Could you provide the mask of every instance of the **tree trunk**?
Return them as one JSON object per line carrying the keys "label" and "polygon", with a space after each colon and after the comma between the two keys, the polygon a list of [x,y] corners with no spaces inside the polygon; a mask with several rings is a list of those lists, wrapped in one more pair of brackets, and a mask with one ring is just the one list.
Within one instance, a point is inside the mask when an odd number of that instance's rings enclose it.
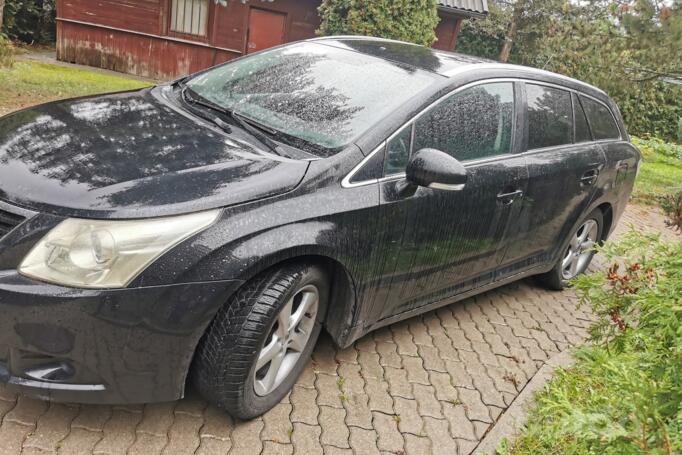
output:
{"label": "tree trunk", "polygon": [[499,61],[503,63],[507,63],[512,49],[513,44],[516,38],[517,30],[517,17],[515,13],[512,16],[502,49],[499,57]]}
{"label": "tree trunk", "polygon": [[2,32],[2,28],[4,16],[3,16],[5,4],[5,0],[0,0],[0,35]]}

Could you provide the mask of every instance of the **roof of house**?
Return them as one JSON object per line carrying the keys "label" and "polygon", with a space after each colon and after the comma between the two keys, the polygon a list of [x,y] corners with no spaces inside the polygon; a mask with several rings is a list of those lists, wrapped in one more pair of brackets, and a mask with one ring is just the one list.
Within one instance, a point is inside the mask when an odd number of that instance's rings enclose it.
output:
{"label": "roof of house", "polygon": [[487,15],[489,11],[487,0],[438,0],[439,10],[446,12],[450,12],[461,15],[480,16]]}

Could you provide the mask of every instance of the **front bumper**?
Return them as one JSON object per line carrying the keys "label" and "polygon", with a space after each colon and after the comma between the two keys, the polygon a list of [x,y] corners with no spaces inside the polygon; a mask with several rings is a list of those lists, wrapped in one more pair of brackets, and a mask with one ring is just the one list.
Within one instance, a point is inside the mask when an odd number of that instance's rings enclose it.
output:
{"label": "front bumper", "polygon": [[7,388],[40,398],[58,401],[89,403],[138,403],[176,400],[183,396],[186,377],[196,345],[218,309],[242,282],[236,281],[221,281],[117,290],[91,290],[68,288],[37,282],[21,276],[15,271],[1,271],[0,276],[0,383],[5,383]]}

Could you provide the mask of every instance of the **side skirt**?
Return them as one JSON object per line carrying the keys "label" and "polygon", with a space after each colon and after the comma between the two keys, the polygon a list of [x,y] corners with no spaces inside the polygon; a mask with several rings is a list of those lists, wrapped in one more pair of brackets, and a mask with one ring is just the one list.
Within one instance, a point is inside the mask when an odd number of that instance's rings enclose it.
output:
{"label": "side skirt", "polygon": [[439,308],[491,290],[511,283],[527,277],[543,273],[547,271],[547,265],[543,265],[512,275],[454,296],[439,300],[413,309],[396,315],[387,317],[368,326],[356,326],[349,330],[346,340],[338,340],[339,347],[344,348],[348,347],[354,342],[365,335],[375,330],[401,321]]}

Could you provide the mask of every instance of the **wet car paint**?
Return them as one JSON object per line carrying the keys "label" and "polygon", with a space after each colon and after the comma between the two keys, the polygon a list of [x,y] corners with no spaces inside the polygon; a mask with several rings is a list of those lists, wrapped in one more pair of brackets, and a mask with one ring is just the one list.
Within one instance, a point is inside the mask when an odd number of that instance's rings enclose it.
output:
{"label": "wet car paint", "polygon": [[[0,166],[0,193],[9,203],[31,208],[26,221],[0,241],[0,322],[0,379],[27,390],[22,369],[27,358],[76,364],[83,375],[61,383],[42,382],[28,391],[57,400],[111,402],[167,401],[181,397],[194,350],[210,319],[240,285],[266,270],[291,259],[323,263],[334,278],[325,328],[342,348],[371,330],[526,276],[550,270],[563,248],[563,238],[585,214],[599,206],[609,209],[609,233],[623,211],[633,185],[640,153],[629,144],[619,117],[622,140],[582,145],[528,153],[522,112],[511,155],[466,166],[469,180],[461,193],[414,186],[406,191],[404,178],[383,180],[383,142],[427,106],[458,87],[480,80],[504,78],[543,81],[588,93],[617,109],[602,92],[560,77],[523,68],[487,64],[444,66],[441,71],[455,73],[436,82],[429,93],[404,105],[353,144],[325,159],[301,160],[274,156],[244,134],[236,146],[231,145],[238,128],[227,134],[190,113],[174,109],[169,87],[51,104],[0,119],[0,165],[19,160],[35,174],[20,190],[7,184]],[[164,254],[124,289],[107,291],[79,290],[31,281],[16,274],[16,268],[29,249],[65,216],[120,218],[147,217],[196,211],[209,207],[223,207],[217,223]],[[103,125],[100,117],[77,119],[72,108],[79,103],[135,106],[151,104],[149,119],[143,116],[144,109],[125,108]],[[599,160],[600,177],[589,190],[574,192],[582,168]],[[400,54],[401,64],[420,64],[426,55],[410,46],[391,44],[391,52]],[[149,144],[128,142],[131,130],[137,138],[139,124],[160,130]],[[339,40],[331,45],[363,47],[378,53],[389,43]],[[53,154],[44,154],[27,139],[13,140],[23,127]],[[508,204],[498,201],[498,194],[520,190],[525,196]],[[132,152],[121,157],[116,148],[122,145],[153,150],[146,155]],[[47,123],[35,122],[43,114],[64,123],[45,131]],[[72,384],[105,386],[99,393],[68,387]],[[86,144],[74,155],[61,137]],[[67,197],[61,185],[76,181],[80,190]],[[82,173],[74,174],[61,164],[66,157]],[[97,175],[98,164],[122,173]],[[349,186],[342,182],[355,170]]]}
{"label": "wet car paint", "polygon": [[290,159],[269,153],[250,136],[237,130],[228,136],[201,119],[175,109],[169,100],[167,87],[51,103],[24,110],[5,117],[0,124],[0,196],[5,201],[40,211],[66,216],[90,218],[129,218],[170,215],[232,205],[289,191],[300,182],[307,168],[307,161]]}

